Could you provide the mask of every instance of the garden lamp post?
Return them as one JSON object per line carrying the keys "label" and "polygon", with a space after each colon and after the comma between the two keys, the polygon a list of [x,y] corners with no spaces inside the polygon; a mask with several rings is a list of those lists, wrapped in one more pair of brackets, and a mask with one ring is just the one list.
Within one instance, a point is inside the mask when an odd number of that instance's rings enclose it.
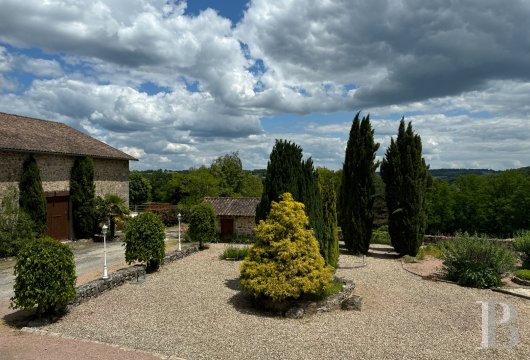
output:
{"label": "garden lamp post", "polygon": [[181,213],[178,213],[177,217],[178,219],[178,251],[181,251],[181,215],[182,217]]}
{"label": "garden lamp post", "polygon": [[104,243],[104,262],[103,275],[102,279],[108,279],[107,264],[106,242],[106,236],[108,228],[106,224],[105,223],[102,227],[102,231]]}

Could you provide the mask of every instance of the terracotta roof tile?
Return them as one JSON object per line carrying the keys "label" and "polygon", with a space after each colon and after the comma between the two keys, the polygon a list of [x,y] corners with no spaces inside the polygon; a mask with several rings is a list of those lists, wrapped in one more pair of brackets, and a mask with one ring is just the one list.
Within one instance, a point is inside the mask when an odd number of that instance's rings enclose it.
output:
{"label": "terracotta roof tile", "polygon": [[26,152],[58,154],[80,156],[86,156],[125,160],[137,160],[137,159],[125,153],[62,123],[51,121],[37,119],[11,114],[4,113],[0,112],[0,150],[5,150]]}
{"label": "terracotta roof tile", "polygon": [[205,197],[204,202],[212,205],[214,209],[217,216],[249,216],[254,217],[256,213],[256,208],[259,202],[260,202],[260,198],[250,197],[240,197],[236,198],[224,197]]}

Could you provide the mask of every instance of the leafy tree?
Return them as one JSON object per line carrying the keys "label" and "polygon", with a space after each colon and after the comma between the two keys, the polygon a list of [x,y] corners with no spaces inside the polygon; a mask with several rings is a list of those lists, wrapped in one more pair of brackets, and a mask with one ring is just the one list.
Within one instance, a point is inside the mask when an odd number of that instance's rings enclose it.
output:
{"label": "leafy tree", "polygon": [[261,178],[247,171],[244,175],[243,186],[241,193],[242,196],[249,197],[260,197],[263,191],[263,183]]}
{"label": "leafy tree", "polygon": [[88,157],[76,157],[71,173],[70,184],[70,196],[72,207],[73,227],[76,238],[91,238],[95,229],[95,194],[94,171],[94,167],[92,159]]}
{"label": "leafy tree", "polygon": [[212,175],[219,179],[219,189],[220,187],[219,196],[235,196],[240,195],[243,189],[245,176],[243,171],[242,164],[237,151],[219,157],[215,159],[210,168]]}
{"label": "leafy tree", "polygon": [[376,191],[375,184],[375,171],[379,164],[375,160],[375,155],[380,145],[374,142],[373,134],[368,115],[360,120],[358,112],[353,121],[345,154],[339,200],[341,217],[340,222],[344,240],[349,252],[367,254],[372,234],[373,218],[374,220],[373,207]]}
{"label": "leafy tree", "polygon": [[66,245],[49,237],[29,242],[18,254],[14,271],[15,275],[14,296],[11,300],[11,308],[32,309],[36,304],[38,314],[53,312],[57,307],[63,307],[71,300],[75,298],[76,269],[72,250]]}
{"label": "leafy tree", "polygon": [[149,180],[140,173],[136,172],[132,172],[129,177],[129,199],[131,204],[142,204],[149,201],[151,197],[152,188]]}
{"label": "leafy tree", "polygon": [[103,198],[99,196],[95,200],[96,208],[96,224],[102,225],[103,224],[109,222],[110,225],[109,234],[110,239],[114,239],[115,235],[116,221],[124,220],[125,215],[129,213],[129,210],[126,205],[126,200],[118,195],[112,194],[108,194]]}
{"label": "leafy tree", "polygon": [[432,181],[428,171],[428,167],[422,157],[421,137],[413,132],[410,121],[405,131],[405,123],[403,118],[400,123],[397,140],[391,139],[391,143],[386,152],[385,157],[381,165],[381,175],[386,187],[386,200],[389,213],[389,232],[392,245],[399,254],[404,255],[416,256],[424,237],[426,222],[426,195]]}
{"label": "leafy tree", "polygon": [[22,210],[28,214],[33,221],[34,225],[34,230],[37,235],[42,235],[46,232],[47,224],[47,206],[41,181],[39,168],[33,155],[31,155],[24,161],[21,178],[19,184],[19,205]]}
{"label": "leafy tree", "polygon": [[7,257],[16,255],[25,244],[34,240],[36,236],[34,232],[35,226],[29,216],[18,206],[18,189],[13,186],[5,190],[0,206],[0,257]]}
{"label": "leafy tree", "polygon": [[267,298],[275,302],[280,302],[287,299],[295,299],[307,294],[316,294],[330,282],[333,271],[330,266],[326,266],[324,260],[320,254],[317,241],[312,231],[306,228],[309,222],[302,203],[294,201],[291,194],[287,193],[282,195],[279,203],[273,201],[271,209],[266,221],[261,220],[256,229],[257,242],[250,248],[249,253],[241,265],[241,275],[240,279],[241,287],[256,298]]}
{"label": "leafy tree", "polygon": [[213,208],[210,204],[203,203],[196,205],[192,208],[190,216],[188,234],[193,241],[198,241],[202,250],[203,247],[203,242],[212,240],[216,233],[216,224],[215,213]]}
{"label": "leafy tree", "polygon": [[167,202],[169,197],[168,193],[168,189],[167,185],[172,178],[173,173],[169,171],[160,169],[155,171],[150,172],[146,172],[141,175],[148,179],[151,185],[151,194],[150,199],[155,202]]}
{"label": "leafy tree", "polygon": [[427,232],[431,234],[450,234],[454,233],[456,229],[455,224],[455,204],[456,192],[454,187],[447,182],[442,180],[434,179],[432,188],[428,195],[428,201]]}
{"label": "leafy tree", "polygon": [[333,182],[327,182],[322,185],[323,213],[323,219],[324,227],[321,250],[323,256],[327,265],[332,265],[335,269],[338,265],[339,251],[337,228],[336,203],[335,187]]}
{"label": "leafy tree", "polygon": [[144,212],[133,218],[128,221],[125,226],[125,238],[124,242],[125,250],[125,259],[129,264],[134,261],[145,262],[148,271],[153,271],[157,270],[165,255],[165,228],[162,222],[158,216],[151,212]]}

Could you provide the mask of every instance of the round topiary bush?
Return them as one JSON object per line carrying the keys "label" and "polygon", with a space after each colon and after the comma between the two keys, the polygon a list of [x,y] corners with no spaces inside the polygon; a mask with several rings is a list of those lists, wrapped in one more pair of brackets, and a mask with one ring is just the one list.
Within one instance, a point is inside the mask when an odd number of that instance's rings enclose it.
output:
{"label": "round topiary bush", "polygon": [[211,205],[203,203],[193,207],[190,214],[188,234],[192,241],[198,241],[200,245],[199,246],[202,250],[204,241],[211,241],[214,237],[216,233],[216,222],[214,209]]}
{"label": "round topiary bush", "polygon": [[147,271],[151,272],[157,270],[165,255],[165,228],[159,216],[151,212],[144,212],[129,220],[124,227],[125,237],[124,243],[125,249],[125,260],[129,263],[137,261],[146,263]]}
{"label": "round topiary bush", "polygon": [[240,282],[243,289],[258,299],[263,298],[268,299],[275,303],[279,303],[285,300],[297,299],[305,295],[311,295],[319,293],[332,279],[333,270],[331,266],[326,266],[323,258],[320,254],[318,242],[314,235],[313,230],[307,229],[308,218],[304,211],[304,204],[294,201],[291,193],[285,193],[280,198],[280,202],[272,202],[271,210],[265,222],[262,219],[256,229],[257,242],[250,249],[248,255],[242,263]]}
{"label": "round topiary bush", "polygon": [[66,245],[49,237],[45,237],[31,242],[21,249],[16,258],[15,273],[14,296],[11,300],[11,308],[31,309],[36,305],[39,314],[52,312],[57,309],[63,307],[71,300],[75,298],[76,270],[72,250]]}

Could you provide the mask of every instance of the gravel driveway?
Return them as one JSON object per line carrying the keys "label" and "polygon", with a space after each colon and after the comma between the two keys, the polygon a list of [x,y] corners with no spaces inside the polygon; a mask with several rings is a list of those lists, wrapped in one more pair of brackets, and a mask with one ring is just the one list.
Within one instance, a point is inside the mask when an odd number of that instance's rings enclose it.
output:
{"label": "gravel driveway", "polygon": [[[152,275],[141,285],[128,284],[76,308],[59,322],[44,328],[49,331],[77,338],[88,339],[189,359],[340,359],[347,358],[396,359],[481,359],[485,358],[506,359],[525,359],[530,352],[530,301],[486,290],[469,289],[446,283],[426,281],[403,270],[398,259],[386,256],[385,251],[373,251],[365,267],[353,267],[354,260],[359,263],[360,259],[342,255],[338,275],[355,281],[357,285],[356,293],[364,297],[364,306],[362,312],[339,311],[296,320],[265,316],[251,309],[247,299],[238,289],[239,262],[218,261],[218,255],[225,246],[220,244],[164,267],[160,272]],[[480,349],[481,337],[481,306],[475,302],[485,300],[510,302],[519,311],[517,324],[520,340],[517,347],[510,349]],[[507,339],[507,331],[499,326],[497,333],[500,344]]]}

